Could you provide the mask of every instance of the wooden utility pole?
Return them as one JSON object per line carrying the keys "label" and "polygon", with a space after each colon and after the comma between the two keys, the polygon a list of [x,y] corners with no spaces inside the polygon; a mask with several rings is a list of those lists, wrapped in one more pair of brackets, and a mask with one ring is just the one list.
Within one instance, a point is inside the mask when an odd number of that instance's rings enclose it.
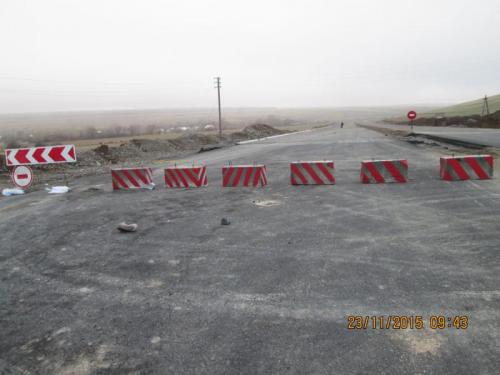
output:
{"label": "wooden utility pole", "polygon": [[221,115],[221,98],[220,94],[221,82],[221,77],[215,77],[215,88],[217,88],[218,92],[218,106],[219,126],[219,137],[221,141],[222,139],[222,134]]}

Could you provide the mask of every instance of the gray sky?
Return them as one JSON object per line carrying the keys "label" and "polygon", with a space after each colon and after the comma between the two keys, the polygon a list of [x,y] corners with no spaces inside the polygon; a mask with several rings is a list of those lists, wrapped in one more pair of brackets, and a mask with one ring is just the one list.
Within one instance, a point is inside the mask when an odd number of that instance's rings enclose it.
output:
{"label": "gray sky", "polygon": [[500,28],[498,24],[499,0],[324,0],[251,0],[177,0],[173,1],[133,0],[0,0],[0,112],[16,112],[123,108],[210,107],[217,103],[212,77],[220,74],[223,79],[223,105],[236,107],[269,106],[339,106],[450,103],[500,93]]}

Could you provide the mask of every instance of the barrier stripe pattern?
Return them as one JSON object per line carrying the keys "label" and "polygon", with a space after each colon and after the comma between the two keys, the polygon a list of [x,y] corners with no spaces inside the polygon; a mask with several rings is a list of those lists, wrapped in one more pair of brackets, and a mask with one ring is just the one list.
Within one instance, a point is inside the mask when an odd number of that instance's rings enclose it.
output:
{"label": "barrier stripe pattern", "polygon": [[335,179],[333,174],[334,170],[334,165],[333,161],[306,161],[302,162],[293,162],[290,164],[291,178],[291,185],[330,185],[335,184]]}
{"label": "barrier stripe pattern", "polygon": [[164,171],[164,175],[165,183],[166,187],[171,188],[194,188],[206,186],[208,185],[207,175],[206,170],[206,166],[176,166],[174,167],[167,167]]}
{"label": "barrier stripe pattern", "polygon": [[32,165],[53,164],[60,163],[67,163],[76,162],[76,154],[74,145],[59,145],[55,146],[49,146],[15,149],[6,149],[5,152],[6,165],[9,166]]}
{"label": "barrier stripe pattern", "polygon": [[265,165],[230,165],[222,168],[223,182],[223,187],[236,187],[240,186],[247,187],[254,187],[263,186],[267,185],[267,176],[266,169]]}
{"label": "barrier stripe pattern", "polygon": [[392,182],[405,183],[408,179],[408,164],[407,160],[374,160],[370,161],[361,161],[361,170],[360,177],[362,183],[381,183]]}
{"label": "barrier stripe pattern", "polygon": [[469,155],[471,156],[447,157],[440,157],[440,176],[442,180],[453,181],[475,179],[491,179],[493,176],[493,157],[490,155]]}
{"label": "barrier stripe pattern", "polygon": [[138,189],[142,188],[153,189],[154,185],[152,175],[152,168],[121,168],[119,169],[112,169],[111,172],[112,180],[112,184],[113,190],[124,189]]}

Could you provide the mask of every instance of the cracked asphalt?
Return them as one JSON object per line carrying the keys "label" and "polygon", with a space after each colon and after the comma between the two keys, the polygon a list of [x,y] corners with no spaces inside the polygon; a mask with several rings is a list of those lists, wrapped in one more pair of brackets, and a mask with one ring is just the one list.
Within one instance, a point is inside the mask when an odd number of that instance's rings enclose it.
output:
{"label": "cracked asphalt", "polygon": [[[161,169],[155,170],[156,190],[112,192],[110,177],[101,175],[71,181],[73,191],[64,195],[47,195],[43,190],[16,197],[0,198],[0,374],[497,374],[500,367],[500,222],[500,183],[496,180],[449,182],[438,180],[439,157],[445,150],[412,145],[348,123],[344,130],[331,127],[194,155],[194,161],[208,165],[208,188],[170,191],[163,186]],[[358,181],[361,159],[407,158],[410,168],[410,181],[406,184],[363,185]],[[290,186],[289,161],[331,159],[335,161],[336,186]],[[221,166],[230,160],[233,164],[259,162],[267,165],[269,185],[264,188],[221,188]],[[348,316],[423,316],[424,329],[348,329]],[[430,315],[469,316],[468,329],[430,329]],[[121,233],[115,228],[122,220],[140,225],[136,233]],[[232,225],[220,226],[223,216],[230,220]]]}

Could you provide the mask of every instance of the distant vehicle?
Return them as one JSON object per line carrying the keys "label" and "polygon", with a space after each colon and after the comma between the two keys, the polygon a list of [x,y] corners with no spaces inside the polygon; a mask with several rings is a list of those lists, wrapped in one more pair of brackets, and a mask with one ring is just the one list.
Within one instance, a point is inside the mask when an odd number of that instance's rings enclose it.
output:
{"label": "distant vehicle", "polygon": [[215,130],[215,126],[211,124],[206,124],[208,125],[205,125],[203,129],[206,130]]}

